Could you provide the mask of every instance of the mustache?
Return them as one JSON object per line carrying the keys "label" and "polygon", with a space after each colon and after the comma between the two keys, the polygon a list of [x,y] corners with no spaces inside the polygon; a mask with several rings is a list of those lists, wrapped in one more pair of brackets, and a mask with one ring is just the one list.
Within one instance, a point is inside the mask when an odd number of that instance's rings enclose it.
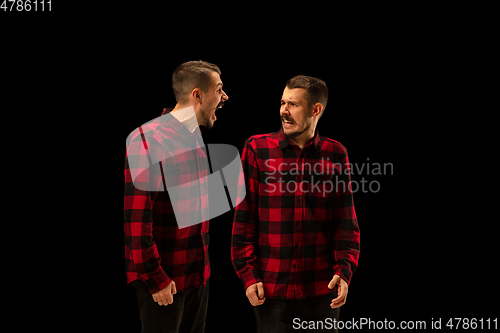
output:
{"label": "mustache", "polygon": [[224,104],[224,102],[223,101],[219,102],[219,104],[217,106],[217,108],[219,108],[223,106]]}
{"label": "mustache", "polygon": [[286,115],[282,115],[279,117],[283,120],[294,122],[293,118],[290,117]]}

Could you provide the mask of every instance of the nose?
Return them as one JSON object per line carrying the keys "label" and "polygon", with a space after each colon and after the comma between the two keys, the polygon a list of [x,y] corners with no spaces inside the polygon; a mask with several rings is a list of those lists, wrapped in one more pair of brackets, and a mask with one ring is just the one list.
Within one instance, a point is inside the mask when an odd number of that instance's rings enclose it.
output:
{"label": "nose", "polygon": [[286,114],[288,117],[290,114],[290,112],[287,106],[286,105],[286,104],[282,106],[280,111],[281,111],[280,113],[281,115]]}
{"label": "nose", "polygon": [[223,101],[227,101],[229,98],[227,94],[222,90],[223,96],[222,94],[222,99]]}

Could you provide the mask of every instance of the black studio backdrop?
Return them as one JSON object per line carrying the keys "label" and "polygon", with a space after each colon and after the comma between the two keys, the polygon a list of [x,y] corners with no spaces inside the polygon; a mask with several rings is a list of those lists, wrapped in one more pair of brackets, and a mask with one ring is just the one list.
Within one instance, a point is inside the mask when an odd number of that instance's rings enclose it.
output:
{"label": "black studio backdrop", "polygon": [[[256,6],[259,15],[250,16],[237,27],[228,18],[242,19],[239,15],[206,16],[206,12],[194,6],[187,17],[177,10],[158,10],[159,18],[152,17],[153,8],[129,2],[120,7],[110,2],[110,11],[98,6],[53,2],[53,12],[0,13],[4,33],[2,60],[3,98],[12,97],[15,108],[4,108],[22,116],[22,123],[6,126],[17,131],[10,138],[25,138],[27,125],[42,130],[33,143],[45,153],[41,160],[57,173],[47,184],[32,183],[36,199],[50,199],[50,204],[37,211],[33,222],[41,226],[56,225],[53,257],[48,256],[45,247],[29,247],[29,259],[40,257],[44,267],[29,271],[30,284],[43,274],[51,283],[38,283],[36,289],[50,292],[49,298],[37,293],[37,301],[61,297],[61,308],[37,307],[36,312],[47,310],[46,324],[69,331],[88,325],[95,332],[140,332],[140,321],[134,289],[126,285],[123,234],[123,204],[125,140],[131,131],[175,105],[171,84],[172,71],[184,61],[203,59],[220,66],[225,91],[229,96],[212,130],[201,129],[205,142],[232,144],[241,151],[244,141],[250,136],[279,130],[279,103],[286,80],[300,73],[325,79],[330,93],[328,105],[317,127],[320,134],[342,143],[348,150],[350,162],[365,169],[352,175],[352,181],[379,182],[376,193],[359,190],[353,195],[361,233],[361,252],[359,266],[352,278],[346,305],[341,308],[340,320],[425,320],[429,329],[432,319],[443,318],[443,328],[448,318],[496,318],[499,295],[496,220],[485,213],[487,206],[496,207],[495,186],[490,185],[496,164],[484,162],[499,149],[479,149],[496,140],[479,136],[494,118],[478,116],[477,111],[493,109],[482,100],[494,95],[491,77],[479,78],[476,73],[492,74],[486,55],[493,54],[494,45],[485,33],[493,28],[475,31],[465,15],[427,10],[412,21],[407,15],[414,10],[383,9],[386,17],[370,10],[363,17],[357,7],[353,12],[317,10],[329,30],[293,18],[277,14],[268,21],[279,30],[266,29],[259,14],[268,11]],[[254,314],[229,259],[233,211],[211,220],[210,254],[212,270],[206,332],[255,332]],[[48,146],[59,157],[73,156],[76,160],[63,168],[45,155]],[[368,173],[366,168],[377,163],[393,165],[384,175]],[[39,190],[42,185],[58,191],[52,196]],[[12,198],[21,202],[32,197],[30,192]],[[24,147],[11,139],[10,146],[24,153]],[[77,149],[72,144],[75,137],[82,143]],[[62,219],[62,225],[52,222],[52,217]],[[489,191],[482,191],[481,184],[488,185]],[[482,90],[478,99],[473,88]],[[48,214],[41,224],[40,213]],[[77,320],[60,320],[73,315]],[[451,17],[461,22],[447,23]],[[62,196],[69,203],[58,203]]]}
{"label": "black studio backdrop", "polygon": [[[245,140],[253,135],[277,131],[280,127],[279,112],[280,99],[286,80],[299,73],[324,79],[330,89],[328,105],[317,127],[320,134],[340,142],[347,148],[350,162],[358,166],[351,179],[366,186],[353,195],[361,233],[361,252],[359,266],[351,281],[347,302],[341,309],[340,319],[346,321],[367,318],[374,320],[425,320],[429,329],[432,319],[456,317],[493,318],[492,310],[485,305],[472,307],[469,298],[473,289],[482,294],[499,292],[491,287],[494,276],[482,275],[483,284],[474,283],[474,270],[489,263],[489,254],[475,255],[473,242],[466,236],[477,237],[479,233],[470,228],[465,231],[452,217],[439,198],[438,180],[429,177],[428,171],[435,152],[429,143],[433,130],[432,101],[437,93],[429,77],[435,74],[432,64],[416,60],[419,55],[401,50],[396,53],[374,44],[370,55],[363,51],[351,52],[347,49],[330,53],[304,53],[299,50],[276,47],[245,47],[214,51],[180,53],[159,46],[123,44],[123,61],[113,65],[113,87],[105,114],[103,137],[109,149],[105,157],[105,171],[110,190],[107,195],[106,238],[106,265],[98,280],[107,292],[118,300],[112,307],[105,307],[96,314],[115,332],[139,332],[140,322],[134,288],[126,286],[123,255],[123,171],[126,137],[132,130],[161,114],[164,107],[174,107],[175,101],[171,86],[171,75],[176,66],[185,61],[202,59],[217,64],[222,72],[221,78],[229,98],[222,109],[217,111],[217,120],[213,129],[201,128],[205,143],[222,143],[234,145],[241,151]],[[210,221],[211,242],[209,250],[212,268],[206,332],[255,332],[254,314],[230,261],[231,228],[234,210]],[[376,164],[387,167],[381,174],[373,171]]]}

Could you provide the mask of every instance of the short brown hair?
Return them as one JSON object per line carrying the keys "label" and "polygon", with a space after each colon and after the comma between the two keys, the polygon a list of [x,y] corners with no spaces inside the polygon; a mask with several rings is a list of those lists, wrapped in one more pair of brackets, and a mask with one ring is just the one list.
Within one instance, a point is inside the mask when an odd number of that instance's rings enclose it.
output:
{"label": "short brown hair", "polygon": [[325,82],[322,80],[314,77],[302,75],[299,75],[292,78],[287,81],[286,85],[289,89],[302,88],[306,90],[306,99],[310,107],[317,103],[321,103],[323,106],[323,112],[326,106],[328,99],[328,89]]}
{"label": "short brown hair", "polygon": [[207,92],[212,82],[212,72],[215,72],[221,75],[220,69],[215,65],[205,61],[199,60],[197,61],[191,61],[183,63],[176,68],[172,76],[172,85],[175,97],[177,102],[186,102],[189,94],[194,88],[200,88],[203,92]]}

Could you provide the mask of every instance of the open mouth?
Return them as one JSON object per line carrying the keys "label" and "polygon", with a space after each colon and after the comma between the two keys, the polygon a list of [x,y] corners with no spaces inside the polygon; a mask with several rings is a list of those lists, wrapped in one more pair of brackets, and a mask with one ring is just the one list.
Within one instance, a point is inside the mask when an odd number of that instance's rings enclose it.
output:
{"label": "open mouth", "polygon": [[286,118],[282,117],[282,121],[285,128],[287,128],[291,127],[294,123],[293,121],[289,119],[284,119]]}
{"label": "open mouth", "polygon": [[214,112],[211,117],[211,120],[214,121],[217,119],[216,114],[215,116],[215,111],[223,107],[224,103],[222,100],[217,106],[215,110],[214,111]]}

